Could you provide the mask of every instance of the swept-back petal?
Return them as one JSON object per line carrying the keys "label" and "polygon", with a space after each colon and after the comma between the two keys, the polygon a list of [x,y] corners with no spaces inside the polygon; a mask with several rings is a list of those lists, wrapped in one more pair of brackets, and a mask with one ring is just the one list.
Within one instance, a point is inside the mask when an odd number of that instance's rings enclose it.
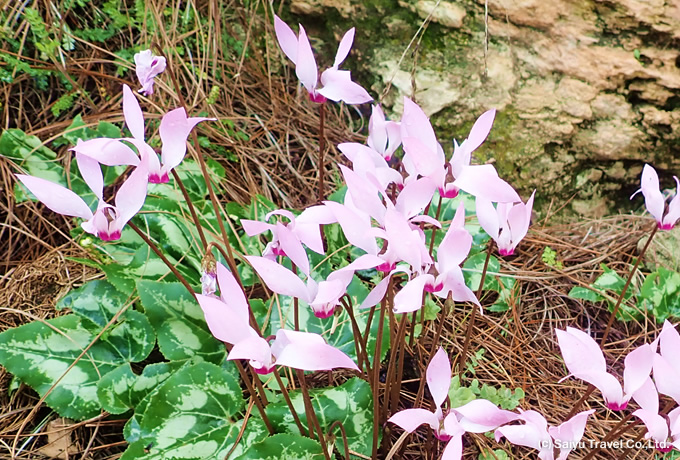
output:
{"label": "swept-back petal", "polygon": [[117,139],[105,138],[97,138],[86,141],[78,140],[77,145],[69,150],[91,157],[101,164],[109,166],[126,165],[131,165],[136,166],[140,160],[136,153],[126,144]]}
{"label": "swept-back petal", "polygon": [[566,330],[555,329],[559,347],[567,368],[571,374],[576,374],[590,372],[606,372],[606,362],[603,354],[598,344],[586,333],[573,327],[567,327]]}
{"label": "swept-back petal", "polygon": [[496,405],[485,399],[476,399],[460,407],[451,409],[462,416],[459,421],[460,425],[466,432],[477,433],[482,433],[490,431],[518,419],[519,415],[509,411],[501,409]]}
{"label": "swept-back petal", "polygon": [[278,42],[285,55],[294,63],[296,63],[298,46],[298,38],[291,28],[283,21],[279,17],[275,15],[274,19],[275,31]]}
{"label": "swept-back petal", "polygon": [[553,439],[560,442],[560,452],[558,460],[566,459],[569,453],[577,444],[583,436],[588,417],[596,411],[592,409],[587,411],[583,411],[577,414],[567,421],[556,427],[549,427],[548,432]]}
{"label": "swept-back petal", "polygon": [[116,208],[119,213],[118,229],[121,229],[142,207],[146,199],[148,180],[148,171],[145,164],[140,163],[121,186],[115,197]]}
{"label": "swept-back petal", "polygon": [[448,395],[448,391],[451,383],[451,365],[448,356],[443,348],[440,347],[429,363],[426,372],[426,379],[429,390],[437,407],[441,407],[444,401]]}
{"label": "swept-back petal", "polygon": [[553,444],[550,436],[547,431],[547,422],[541,414],[535,411],[524,411],[519,417],[526,422],[524,425],[505,425],[495,430],[495,438],[498,442],[503,436],[511,443],[520,446],[533,448],[551,455],[547,456],[538,456],[545,460],[553,458],[552,453]]}
{"label": "swept-back petal", "polygon": [[490,200],[478,196],[475,201],[476,207],[476,214],[480,225],[489,236],[495,240],[498,239],[501,226],[501,222],[497,211]]}
{"label": "swept-back petal", "polygon": [[245,318],[240,314],[238,305],[231,305],[226,303],[219,299],[212,296],[205,296],[201,294],[196,295],[211,333],[219,340],[231,344],[235,344],[252,336],[257,336],[254,330],[249,326],[248,321],[247,312]]}
{"label": "swept-back petal", "polygon": [[679,404],[680,404],[680,385],[677,384],[680,382],[680,374],[666,358],[656,353],[653,358],[653,374],[655,383],[659,393],[669,396]]}
{"label": "swept-back petal", "polygon": [[243,339],[234,344],[233,349],[228,353],[227,360],[244,359],[250,360],[250,364],[258,371],[266,373],[273,367],[273,362],[271,348],[264,338],[254,335]]}
{"label": "swept-back petal", "polygon": [[663,219],[662,225],[666,228],[673,228],[680,218],[680,181],[675,175],[674,179],[676,183],[676,193],[673,199],[670,201],[667,212]]}
{"label": "swept-back petal", "polygon": [[407,97],[404,97],[404,108],[400,124],[402,141],[406,138],[411,137],[415,137],[430,151],[434,153],[438,151],[438,142],[435,133],[427,116],[420,106]]}
{"label": "swept-back petal", "polygon": [[639,191],[641,191],[645,200],[645,205],[648,211],[656,220],[660,225],[662,222],[665,203],[664,197],[660,191],[658,175],[653,167],[647,164],[644,165],[641,180],[641,187]]}
{"label": "swept-back petal", "polygon": [[275,230],[279,240],[280,247],[290,259],[301,271],[307,275],[309,275],[310,271],[309,260],[306,252],[302,244],[298,238],[289,227],[277,221]]}
{"label": "swept-back petal", "polygon": [[345,236],[349,242],[370,254],[378,254],[378,249],[375,237],[371,232],[371,220],[369,215],[361,211],[352,209],[340,203],[329,201],[323,202],[331,211],[337,220],[341,227]]}
{"label": "swept-back petal", "polygon": [[89,220],[94,216],[92,212],[84,200],[70,190],[60,185],[44,179],[28,175],[16,174],[16,176],[29,191],[40,201],[47,207],[54,212],[68,216],[79,217]]}
{"label": "swept-back petal", "polygon": [[217,262],[217,280],[220,291],[220,296],[223,302],[231,306],[239,317],[241,322],[247,323],[249,319],[249,305],[242,289],[229,269],[221,263]]}
{"label": "swept-back petal", "polygon": [[353,27],[344,34],[344,35],[339,44],[336,54],[333,67],[338,68],[346,58],[349,53],[352,46],[355,34],[355,28]]}
{"label": "swept-back petal", "polygon": [[476,197],[480,197],[490,201],[502,203],[515,202],[521,201],[520,197],[510,184],[500,178],[494,166],[490,164],[482,165],[470,165],[463,167],[459,175],[457,175],[453,185]]}
{"label": "swept-back petal", "polygon": [[482,313],[481,306],[475,294],[466,284],[461,268],[457,265],[453,265],[448,268],[446,272],[440,274],[439,278],[442,282],[442,290],[435,292],[436,295],[443,298],[447,298],[450,291],[454,301],[463,302],[470,302],[475,304],[480,307],[480,313]]}
{"label": "swept-back petal", "polygon": [[420,425],[427,424],[434,430],[439,429],[439,420],[436,414],[425,409],[419,408],[414,408],[410,409],[405,409],[396,413],[389,418],[388,421],[395,424],[410,433],[414,432]]}
{"label": "swept-back petal", "polygon": [[471,129],[468,137],[461,146],[465,148],[468,152],[472,152],[478,148],[486,139],[493,124],[496,112],[496,109],[490,109],[481,115],[475,122]]}
{"label": "swept-back petal", "polygon": [[428,176],[433,175],[435,171],[444,167],[444,158],[438,154],[438,150],[433,150],[429,147],[417,137],[402,137],[402,143],[404,152],[415,168],[414,172],[423,176]]}
{"label": "swept-back petal", "polygon": [[162,117],[159,129],[159,133],[162,141],[161,158],[164,170],[167,172],[179,165],[183,159],[186,153],[186,144],[188,136],[193,128],[200,122],[208,120],[215,120],[210,118],[197,117],[187,118],[186,112],[184,108],[180,107],[169,112]]}
{"label": "swept-back petal", "polygon": [[318,90],[318,93],[329,99],[337,102],[342,101],[351,105],[369,102],[373,99],[363,87],[357,83],[351,80],[351,75],[350,71],[344,70],[340,70],[333,68],[329,68],[322,73],[321,80],[323,88]]}
{"label": "swept-back petal", "polygon": [[624,387],[624,392],[628,398],[639,389],[649,377],[652,371],[653,359],[656,352],[650,344],[644,344],[628,353],[624,361],[624,371],[623,375]]}
{"label": "swept-back petal", "polygon": [[[316,334],[279,329],[276,340],[272,347],[272,352],[276,358],[276,364],[308,371],[330,370],[339,368],[359,369],[349,356],[324,341],[322,337]],[[285,343],[281,348],[277,345],[281,340]]]}
{"label": "swept-back petal", "polygon": [[[448,442],[442,454],[441,460],[458,460],[462,459],[463,448],[462,433],[457,435],[453,435],[451,439]],[[448,420],[448,416],[445,422]],[[448,428],[446,430],[448,433]]]}
{"label": "swept-back petal", "polygon": [[253,220],[246,219],[242,219],[241,223],[245,232],[249,236],[254,236],[258,235],[267,231],[274,231],[275,225],[264,222]]}
{"label": "swept-back petal", "polygon": [[472,237],[468,231],[462,228],[451,225],[439,246],[437,253],[438,268],[440,273],[447,272],[451,270],[453,266],[459,266],[467,257],[470,251],[472,243]]}
{"label": "swept-back petal", "polygon": [[407,313],[419,310],[423,304],[423,294],[425,285],[429,283],[431,284],[435,281],[433,275],[427,274],[423,274],[409,281],[394,297],[394,313]]}
{"label": "swept-back petal", "polygon": [[76,153],[76,163],[83,179],[95,195],[101,201],[103,198],[103,191],[104,183],[103,176],[99,162],[91,157],[80,153]]}
{"label": "swept-back petal", "polygon": [[664,417],[653,411],[643,409],[635,410],[632,415],[638,417],[643,422],[647,429],[645,436],[646,440],[650,438],[659,443],[664,443],[668,440],[669,432],[668,423]]}
{"label": "swept-back petal", "polygon": [[433,195],[436,188],[436,184],[426,177],[424,177],[407,183],[398,195],[394,208],[408,218],[415,216],[421,213],[432,200]]}
{"label": "swept-back petal", "polygon": [[305,30],[302,25],[299,25],[299,30],[296,65],[296,75],[310,94],[315,93],[315,91],[318,79],[318,73],[317,66],[311,46]]}
{"label": "swept-back petal", "polygon": [[124,83],[123,88],[123,112],[126,126],[127,126],[134,138],[144,141],[144,117],[140,106],[134,94],[128,85]]}
{"label": "swept-back petal", "polygon": [[408,222],[404,216],[396,210],[388,209],[385,214],[385,229],[390,247],[392,247],[400,259],[410,264],[416,270],[420,270],[423,262],[423,250],[424,244],[417,232],[412,230]]}
{"label": "swept-back petal", "polygon": [[312,300],[309,290],[303,281],[291,271],[275,262],[262,257],[254,256],[245,256],[248,261],[270,289],[278,294],[296,297],[308,303]]}

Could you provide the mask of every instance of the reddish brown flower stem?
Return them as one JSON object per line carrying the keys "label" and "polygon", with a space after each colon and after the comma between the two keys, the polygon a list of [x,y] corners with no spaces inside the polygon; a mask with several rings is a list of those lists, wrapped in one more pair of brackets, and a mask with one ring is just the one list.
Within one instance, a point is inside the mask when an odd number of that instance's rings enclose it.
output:
{"label": "reddish brown flower stem", "polygon": [[[192,129],[191,133],[194,146],[194,154],[200,166],[201,170],[218,223],[222,236],[224,244],[227,250],[227,256],[226,261],[235,278],[243,290],[243,285],[237,270],[233,253],[224,224],[218,199],[214,191],[204,158],[201,153],[196,131]],[[171,65],[167,65],[166,70],[170,77],[181,105],[188,113],[186,103]],[[161,55],[163,55],[162,50],[159,50]]]}
{"label": "reddish brown flower stem", "polygon": [[184,185],[175,169],[172,169],[171,172],[173,176],[183,195],[189,209],[193,221],[200,238],[204,251],[207,252],[207,248],[208,244],[204,233],[202,225],[196,213],[195,208],[191,199]]}
{"label": "reddish brown flower stem", "polygon": [[638,256],[632,269],[630,272],[622,290],[613,309],[601,340],[601,346],[604,346],[608,337],[610,330],[624,297],[631,282],[632,278],[638,267],[640,262],[641,261],[653,238],[659,229],[656,223],[649,237],[642,250]]}
{"label": "reddish brown flower stem", "polygon": [[195,292],[191,286],[188,282],[184,277],[167,258],[160,250],[150,239],[146,234],[139,229],[131,220],[128,224],[144,241],[149,247],[165,264],[168,268],[177,278],[181,282],[191,295],[195,297]]}
{"label": "reddish brown flower stem", "polygon": [[308,424],[310,427],[310,434],[312,430],[311,427],[313,427],[317,434],[326,460],[331,460],[326,443],[324,432],[322,430],[312,404],[310,395],[307,388],[306,379],[303,371],[296,369],[296,373],[299,381],[307,414]]}
{"label": "reddish brown flower stem", "polygon": [[325,115],[325,103],[319,104],[319,159],[318,192],[318,202],[321,203],[325,199],[324,182],[325,166],[324,162],[325,158],[325,135],[324,131]]}
{"label": "reddish brown flower stem", "polygon": [[293,405],[286,387],[283,383],[279,374],[278,369],[275,369],[273,373],[284,398],[287,404],[301,435],[308,436],[308,432],[304,427]]}
{"label": "reddish brown flower stem", "polygon": [[[468,323],[463,348],[458,362],[459,380],[462,382],[470,342],[473,328],[475,323],[478,306],[473,304],[473,309],[468,320]],[[477,299],[479,300],[483,291],[486,274],[491,254],[493,250],[494,241],[490,239],[481,276],[480,283],[476,295]]]}

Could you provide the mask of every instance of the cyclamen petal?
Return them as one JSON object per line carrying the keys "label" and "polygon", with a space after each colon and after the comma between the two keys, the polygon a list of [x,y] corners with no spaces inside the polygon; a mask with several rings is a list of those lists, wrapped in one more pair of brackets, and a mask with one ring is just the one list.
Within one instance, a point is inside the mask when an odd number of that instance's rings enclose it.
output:
{"label": "cyclamen petal", "polygon": [[134,138],[142,141],[145,139],[144,132],[144,119],[142,110],[134,94],[128,85],[124,83],[123,88],[123,112],[126,125],[132,134]]}
{"label": "cyclamen petal", "polygon": [[421,425],[426,424],[430,426],[433,430],[438,430],[440,421],[436,414],[428,410],[420,408],[413,408],[411,409],[405,409],[396,413],[389,418],[388,421],[395,424],[411,434],[414,431]]}
{"label": "cyclamen petal", "polygon": [[239,307],[214,297],[197,294],[197,299],[202,310],[210,331],[214,337],[224,342],[231,344],[236,344],[250,337],[257,336],[256,332],[249,326],[247,315],[244,319],[238,312]]}
{"label": "cyclamen petal", "polygon": [[296,297],[308,303],[312,301],[312,296],[304,282],[296,275],[291,271],[275,262],[262,257],[254,256],[247,256],[245,257],[265,283],[271,290],[279,294]]}
{"label": "cyclamen petal", "polygon": [[166,174],[180,164],[186,155],[186,147],[187,139],[190,133],[197,124],[203,121],[212,121],[216,120],[215,118],[197,117],[188,117],[184,108],[180,107],[167,113],[162,117],[159,129],[159,134],[162,141],[161,158],[163,166],[163,170]]}
{"label": "cyclamen petal", "polygon": [[275,31],[280,47],[286,56],[295,64],[297,61],[297,57],[298,39],[293,30],[283,21],[276,15],[274,17]]}
{"label": "cyclamen petal", "polygon": [[336,348],[326,343],[320,335],[316,334],[280,329],[277,333],[275,342],[272,346],[272,353],[276,358],[276,364],[307,371],[315,371],[330,370],[338,368],[358,369],[357,365],[345,354]]}
{"label": "cyclamen petal", "polygon": [[448,395],[448,391],[451,383],[451,365],[448,356],[443,348],[441,346],[433,357],[428,365],[426,372],[426,379],[429,390],[437,407],[441,407]]}
{"label": "cyclamen petal", "polygon": [[31,193],[48,208],[54,212],[67,216],[78,217],[88,220],[93,217],[93,213],[83,199],[70,190],[60,185],[44,179],[28,175],[16,174],[16,176]]}

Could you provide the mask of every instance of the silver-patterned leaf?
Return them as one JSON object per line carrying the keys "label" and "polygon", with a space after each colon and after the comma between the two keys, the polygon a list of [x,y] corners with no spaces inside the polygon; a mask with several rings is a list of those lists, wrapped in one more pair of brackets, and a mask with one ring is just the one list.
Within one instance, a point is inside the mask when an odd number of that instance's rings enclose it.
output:
{"label": "silver-patterned leaf", "polygon": [[130,317],[114,326],[112,331],[95,342],[81,359],[75,361],[82,352],[95,338],[97,333],[91,330],[91,323],[87,326],[83,324],[84,319],[74,314],[67,315],[43,322],[34,322],[0,333],[0,362],[6,369],[43,396],[55,385],[45,402],[62,416],[75,419],[86,419],[97,415],[101,409],[96,391],[98,382],[102,377],[130,359],[139,360],[145,359],[153,346],[154,336],[143,314],[129,311]]}
{"label": "silver-patterned leaf", "polygon": [[[137,419],[136,438],[122,456],[122,460],[139,459],[149,460],[184,459],[222,459],[230,451],[238,437],[243,421],[238,419],[238,414],[245,407],[241,389],[236,379],[228,372],[213,364],[203,362],[185,367],[171,375],[150,396],[143,415]],[[263,439],[267,433],[262,421],[256,417],[250,417],[242,439],[232,455],[240,455],[246,447]]]}
{"label": "silver-patterned leaf", "polygon": [[190,295],[181,283],[166,283],[143,280],[137,283],[138,292],[146,313],[157,335],[159,347],[166,359],[173,361],[185,360],[196,356],[200,356],[207,361],[219,364],[225,359],[225,351],[224,344],[214,338],[208,329],[201,309],[194,297]]}

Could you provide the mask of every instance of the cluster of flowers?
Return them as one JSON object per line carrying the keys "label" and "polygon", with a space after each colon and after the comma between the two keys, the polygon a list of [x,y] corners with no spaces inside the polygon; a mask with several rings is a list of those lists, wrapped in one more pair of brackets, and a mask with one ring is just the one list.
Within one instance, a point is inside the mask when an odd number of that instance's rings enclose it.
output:
{"label": "cluster of flowers", "polygon": [[[440,348],[427,366],[426,377],[428,387],[437,409],[433,412],[420,408],[405,409],[393,415],[388,421],[411,433],[425,423],[433,429],[437,439],[447,443],[442,455],[442,460],[458,460],[462,458],[463,448],[462,436],[466,433],[483,433],[495,430],[496,442],[504,437],[513,444],[539,450],[539,458],[543,460],[553,460],[555,447],[559,449],[558,460],[566,459],[569,453],[580,441],[584,433],[588,417],[594,410],[583,411],[556,427],[550,427],[542,414],[533,410],[514,412],[501,409],[488,400],[476,399],[460,407],[441,409],[448,396],[452,375],[450,362],[444,350]],[[508,424],[521,420],[523,424]]]}
{"label": "cluster of flowers", "polygon": [[[557,338],[569,375],[589,383],[600,390],[607,407],[612,410],[625,410],[631,398],[638,404],[639,408],[632,413],[647,426],[646,438],[655,441],[658,449],[663,452],[667,452],[674,448],[680,450],[680,406],[676,407],[667,414],[659,413],[659,393],[670,397],[680,405],[680,358],[677,353],[680,348],[680,336],[674,326],[666,321],[659,335],[653,342],[644,344],[629,352],[624,360],[623,388],[616,377],[606,371],[606,361],[600,348],[595,341],[585,332],[569,327],[564,330],[556,330]],[[649,376],[653,373],[653,379]]]}
{"label": "cluster of flowers", "polygon": [[[399,288],[393,300],[394,313],[401,314],[420,310],[425,292],[462,302],[480,303],[465,283],[461,267],[471,248],[472,238],[465,228],[465,208],[460,205],[435,254],[427,247],[424,226],[441,229],[443,225],[425,212],[438,192],[440,199],[455,198],[461,190],[475,197],[477,220],[498,246],[500,255],[512,255],[529,228],[534,193],[525,204],[509,184],[500,178],[493,165],[472,165],[472,154],[487,138],[495,116],[494,109],[481,114],[463,143],[454,142],[453,154],[448,161],[426,114],[416,103],[405,97],[401,120],[388,122],[378,104],[372,107],[367,144],[344,143],[337,146],[352,166],[338,165],[348,188],[343,203],[329,201],[307,208],[297,217],[284,209],[267,214],[264,222],[243,220],[243,229],[250,237],[270,232],[272,236],[262,255],[244,257],[274,293],[300,299],[320,318],[332,317],[357,270],[377,269],[384,275],[359,307],[372,308],[384,298],[390,285]],[[160,158],[145,139],[144,115],[130,87],[123,86],[123,114],[132,138],[80,140],[73,149],[82,177],[98,199],[95,212],[71,190],[38,177],[16,175],[37,198],[56,213],[83,218],[82,228],[106,241],[119,239],[124,225],[143,207],[148,183],[167,183],[170,171],[184,159],[189,132],[205,118],[189,118],[182,107],[163,115],[159,129],[162,144]],[[666,324],[658,339],[631,352],[626,359],[623,388],[606,370],[605,360],[598,346],[587,334],[571,328],[556,333],[569,373],[600,388],[610,409],[623,409],[632,397],[642,407],[633,413],[648,426],[648,435],[661,445],[671,437],[673,445],[680,446],[680,409],[669,414],[670,423],[659,413],[658,391],[680,402],[680,394],[674,384],[680,377],[680,362],[671,355],[680,345],[680,338],[673,327]],[[219,263],[215,273],[204,274],[204,292],[197,297],[213,336],[233,346],[227,359],[247,359],[257,373],[271,373],[278,364],[308,371],[359,368],[347,355],[330,345],[318,334],[281,329],[272,337],[263,337],[252,318],[245,294],[231,272]],[[553,447],[580,440],[590,411],[581,412],[560,426],[548,428],[545,418],[536,411],[507,412],[482,399],[457,408],[442,409],[451,379],[451,365],[441,348],[427,368],[427,381],[437,410],[408,409],[392,416],[389,420],[410,432],[422,424],[430,424],[439,439],[449,442],[443,457],[449,459],[462,457],[462,433],[496,430],[496,438],[540,449],[540,458],[553,459]],[[346,33],[339,46],[333,66],[322,73],[320,90],[316,62],[307,36],[301,25],[298,36],[276,16],[275,31],[283,52],[295,63],[297,75],[314,103],[325,103],[326,99],[354,104],[370,102],[371,96],[351,79],[349,71],[338,69],[350,51],[355,29]],[[314,279],[306,249],[324,255],[322,225],[338,224],[349,242],[366,253],[319,281]],[[648,209],[662,229],[672,228],[680,217],[680,194],[676,194],[664,216],[665,203],[655,170],[647,165],[643,172],[641,189]],[[134,56],[143,93],[153,93],[153,78],[165,68],[165,60],[147,51]],[[115,206],[104,202],[102,166],[130,165],[134,168],[115,195]],[[276,257],[291,259],[293,271],[280,264]],[[393,281],[396,274],[407,281],[400,287]],[[565,458],[570,450],[562,448],[558,458]],[[215,280],[221,295],[215,295]]]}
{"label": "cluster of flowers", "polygon": [[[387,121],[379,105],[373,107],[367,144],[345,143],[337,146],[352,164],[351,168],[339,165],[348,188],[343,203],[328,201],[308,208],[296,217],[288,211],[274,211],[266,216],[267,222],[274,215],[287,219],[276,223],[242,220],[244,230],[250,237],[271,231],[272,237],[261,256],[245,256],[269,289],[278,294],[293,297],[307,304],[318,318],[332,317],[356,270],[376,269],[386,274],[362,303],[361,308],[374,307],[385,295],[392,275],[403,272],[409,279],[394,298],[394,313],[406,313],[421,309],[423,292],[430,292],[440,297],[479,304],[473,292],[466,286],[460,266],[470,251],[472,238],[465,228],[465,209],[460,206],[438,250],[435,262],[427,248],[423,225],[442,228],[441,223],[423,212],[438,190],[441,197],[454,198],[461,189],[476,196],[479,220],[496,241],[502,254],[511,254],[528,229],[533,197],[525,205],[513,188],[500,178],[492,165],[470,165],[471,155],[486,139],[494,119],[495,111],[486,112],[474,125],[468,138],[455,148],[451,160],[447,161],[427,116],[417,104],[405,97],[403,115],[399,122]],[[199,298],[212,332],[220,339],[235,346],[229,357],[248,357],[258,370],[271,370],[273,363],[282,361],[273,349],[278,349],[279,337],[270,351],[263,339],[242,323],[247,320],[241,308],[230,307],[228,299],[244,298],[242,291],[223,274],[221,283],[228,283],[228,295],[221,285],[222,300],[206,295]],[[340,45],[334,66],[322,74],[323,89],[316,90],[316,78],[306,78],[307,73],[316,76],[316,64],[303,27],[297,37],[280,19],[276,18],[276,30],[282,49],[295,64],[298,75],[313,101],[320,102],[339,94],[338,100],[353,101],[345,95],[359,93],[348,72],[336,69],[348,54],[353,38],[353,29],[346,34]],[[366,253],[318,282],[313,278],[306,248],[324,255],[321,225],[339,224],[347,240]],[[395,169],[388,163],[399,146],[403,147],[403,158]],[[277,262],[277,256],[288,256],[295,269],[290,270]],[[231,326],[237,322],[242,325],[237,331]],[[297,269],[307,278],[303,281],[298,275]],[[256,340],[261,346],[251,346]]]}
{"label": "cluster of flowers", "polygon": [[[165,114],[162,118],[159,129],[162,145],[160,162],[156,152],[145,140],[145,125],[143,112],[129,85],[123,85],[123,112],[126,125],[133,137],[120,139],[98,138],[79,142],[71,149],[75,154],[77,165],[83,179],[97,198],[96,209],[94,213],[83,199],[67,188],[39,177],[17,174],[17,178],[44,204],[53,211],[68,216],[79,217],[85,220],[81,225],[83,229],[105,241],[119,240],[124,225],[143,207],[146,196],[148,183],[164,183],[169,181],[169,172],[181,163],[186,153],[186,142],[189,134],[195,125],[208,118],[188,118],[184,108],[177,108]],[[153,56],[149,49],[135,55],[138,77],[142,86],[140,92],[152,95],[154,77],[165,69],[165,58]],[[104,184],[101,165],[111,166],[128,165],[135,167],[115,194],[115,206],[107,203],[103,198]]]}

